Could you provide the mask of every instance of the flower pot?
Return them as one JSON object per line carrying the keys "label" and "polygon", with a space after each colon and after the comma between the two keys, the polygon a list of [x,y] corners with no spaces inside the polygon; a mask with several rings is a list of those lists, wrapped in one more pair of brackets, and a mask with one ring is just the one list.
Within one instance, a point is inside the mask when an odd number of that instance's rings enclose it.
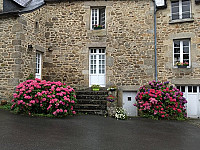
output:
{"label": "flower pot", "polygon": [[94,30],[98,30],[102,29],[102,27],[94,27]]}
{"label": "flower pot", "polygon": [[99,88],[92,88],[93,91],[99,91]]}
{"label": "flower pot", "polygon": [[187,66],[183,65],[179,65],[178,68],[187,68]]}

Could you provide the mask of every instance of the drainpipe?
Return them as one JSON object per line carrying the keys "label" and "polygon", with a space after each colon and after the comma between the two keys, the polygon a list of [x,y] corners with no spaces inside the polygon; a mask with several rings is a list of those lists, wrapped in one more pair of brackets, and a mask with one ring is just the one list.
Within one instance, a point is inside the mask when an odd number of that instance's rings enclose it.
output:
{"label": "drainpipe", "polygon": [[157,36],[156,27],[157,29],[156,22],[156,13],[157,9],[156,8],[156,4],[155,0],[153,0],[154,4],[154,43],[155,57],[155,79],[157,83]]}

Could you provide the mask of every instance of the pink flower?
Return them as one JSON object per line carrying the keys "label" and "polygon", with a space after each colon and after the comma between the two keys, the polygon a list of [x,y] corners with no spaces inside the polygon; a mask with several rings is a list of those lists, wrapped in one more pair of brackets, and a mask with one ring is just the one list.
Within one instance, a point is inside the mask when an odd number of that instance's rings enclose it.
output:
{"label": "pink flower", "polygon": [[76,112],[74,111],[71,112],[74,114],[76,114]]}
{"label": "pink flower", "polygon": [[178,113],[179,113],[183,112],[179,109],[177,109]]}
{"label": "pink flower", "polygon": [[162,118],[166,117],[164,116],[166,115],[161,115]]}
{"label": "pink flower", "polygon": [[35,100],[31,100],[30,102],[31,104],[35,104]]}
{"label": "pink flower", "polygon": [[64,113],[67,113],[67,110],[65,108]]}
{"label": "pink flower", "polygon": [[57,109],[56,112],[59,113],[60,111],[61,110]]}
{"label": "pink flower", "polygon": [[53,113],[53,115],[55,115],[56,117],[57,114],[55,110]]}
{"label": "pink flower", "polygon": [[149,99],[152,104],[157,104],[157,100],[155,98],[151,98]]}
{"label": "pink flower", "polygon": [[61,108],[60,110],[61,114],[63,111]]}

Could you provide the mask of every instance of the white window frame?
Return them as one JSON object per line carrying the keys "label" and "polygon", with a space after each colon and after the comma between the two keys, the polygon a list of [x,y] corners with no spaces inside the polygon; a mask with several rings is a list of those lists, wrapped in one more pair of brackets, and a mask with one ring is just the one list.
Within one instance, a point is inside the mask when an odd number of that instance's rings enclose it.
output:
{"label": "white window frame", "polygon": [[[103,7],[97,8],[99,7],[93,7],[95,8],[91,8],[91,12],[89,13],[91,13],[90,18],[90,30],[95,30],[93,29],[93,25],[94,25],[96,24],[92,24],[92,20],[93,22],[92,18],[93,10],[97,10],[97,23],[96,21],[97,25],[99,25],[100,19],[100,15],[99,10]],[[103,29],[107,28],[106,27],[106,8],[104,8],[105,10],[105,24]],[[94,21],[95,21],[95,20],[94,19]]]}
{"label": "white window frame", "polygon": [[189,42],[189,65],[186,67],[189,68],[191,67],[191,54],[190,56],[191,52],[191,48],[190,44],[191,46],[190,42],[191,44],[191,39],[174,39],[173,42],[173,64],[174,68],[178,68],[176,64],[174,62],[174,41],[177,40],[175,41],[180,41],[180,62],[183,63],[183,53],[184,55],[183,50],[183,42],[184,40],[188,40]]}
{"label": "white window frame", "polygon": [[[36,54],[36,69],[35,67],[36,70],[35,77],[41,79],[42,71],[42,67],[41,69],[42,65],[42,53],[37,51]],[[39,66],[38,63],[38,61],[39,62]],[[39,61],[38,60],[39,57]]]}
{"label": "white window frame", "polygon": [[[182,0],[171,0],[171,2],[175,1],[179,1],[179,18],[177,19],[173,19],[176,20],[182,20],[182,13],[183,15],[182,6]],[[191,17],[192,12],[191,11],[191,0],[190,1],[190,14],[189,18],[183,18],[186,19],[190,19]],[[171,21],[172,19],[173,14],[172,9],[172,3],[171,5]]]}

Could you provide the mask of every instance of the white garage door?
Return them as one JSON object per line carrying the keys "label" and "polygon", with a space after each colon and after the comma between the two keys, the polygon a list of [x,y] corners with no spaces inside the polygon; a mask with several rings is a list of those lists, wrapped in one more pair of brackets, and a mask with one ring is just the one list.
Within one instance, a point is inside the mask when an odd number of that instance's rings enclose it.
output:
{"label": "white garage door", "polygon": [[187,108],[187,117],[196,118],[200,117],[200,100],[199,102],[200,94],[200,87],[198,86],[177,86],[178,89],[184,93],[184,97],[186,98],[187,102],[186,106]]}
{"label": "white garage door", "polygon": [[133,106],[133,103],[134,105],[136,101],[135,100],[136,94],[138,93],[134,92],[123,92],[123,108],[126,112],[128,116],[137,116],[137,107]]}

